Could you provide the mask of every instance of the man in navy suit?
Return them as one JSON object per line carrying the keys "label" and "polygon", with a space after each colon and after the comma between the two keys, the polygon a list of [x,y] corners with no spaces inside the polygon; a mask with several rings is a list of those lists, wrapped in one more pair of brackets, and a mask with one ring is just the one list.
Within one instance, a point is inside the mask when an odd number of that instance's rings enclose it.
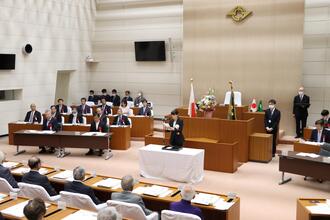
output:
{"label": "man in navy suit", "polygon": [[133,102],[133,98],[130,96],[130,92],[131,91],[127,90],[125,92],[125,97],[123,97],[122,102],[126,100],[126,102],[130,102],[129,101]]}
{"label": "man in navy suit", "polygon": [[148,107],[147,102],[147,100],[145,99],[143,99],[142,104],[143,102],[143,107],[140,108],[139,111],[138,115],[151,116],[152,116],[151,111],[152,110]]}
{"label": "man in navy suit", "polygon": [[31,170],[27,173],[23,175],[22,180],[22,182],[32,184],[41,186],[47,191],[50,196],[54,196],[58,194],[57,193],[51,185],[47,177],[48,176],[42,175],[39,172],[39,170],[41,166],[41,161],[40,159],[36,157],[33,157],[28,160],[28,166],[29,166]]}
{"label": "man in navy suit", "polygon": [[84,194],[89,196],[93,201],[96,205],[101,203],[99,199],[96,197],[92,188],[84,184],[83,182],[85,178],[85,170],[81,167],[77,167],[73,170],[73,174],[74,180],[71,182],[67,182],[64,186],[64,191],[68,191],[68,192]]}
{"label": "man in navy suit", "polygon": [[302,87],[300,87],[298,93],[298,95],[294,97],[293,106],[293,114],[295,118],[296,122],[296,138],[304,137],[303,136],[303,131],[306,126],[307,119],[308,115],[308,109],[310,106],[310,100],[309,96],[305,95],[304,92],[304,88]]}
{"label": "man in navy suit", "polygon": [[58,113],[67,113],[68,111],[68,109],[66,105],[64,105],[64,100],[60,98],[60,99],[57,100],[58,104],[56,105],[56,109]]}
{"label": "man in navy suit", "polygon": [[273,135],[273,141],[272,152],[272,156],[275,157],[276,150],[277,136],[281,115],[280,111],[275,107],[276,105],[276,101],[273,99],[272,99],[268,101],[269,107],[265,112],[264,124],[265,126],[266,132]]}
{"label": "man in navy suit", "polygon": [[90,106],[86,105],[86,98],[81,98],[81,103],[80,107],[79,105],[77,109],[79,114],[82,115],[91,114],[91,110]]}
{"label": "man in navy suit", "polygon": [[94,90],[90,90],[89,92],[88,101],[90,102],[94,102],[95,105],[97,105],[99,100],[99,97],[94,94]]}
{"label": "man in navy suit", "polygon": [[101,108],[101,109],[103,113],[103,114],[108,115],[110,115],[112,111],[110,106],[106,104],[106,99],[103,97],[101,100],[101,105],[97,107],[100,108]]}
{"label": "man in navy suit", "polygon": [[323,125],[323,121],[321,120],[317,120],[315,123],[316,129],[312,129],[314,130],[312,131],[310,141],[321,143],[326,142],[326,143],[330,143],[330,135],[328,130],[324,129]]}
{"label": "man in navy suit", "polygon": [[32,103],[30,106],[30,108],[31,110],[27,112],[24,120],[26,122],[28,122],[32,124],[35,123],[41,123],[41,114],[40,112],[36,110],[36,105]]}
{"label": "man in navy suit", "polygon": [[202,219],[203,219],[203,217],[201,209],[197,207],[195,207],[191,205],[191,201],[194,197],[195,195],[195,191],[192,186],[188,185],[186,185],[182,188],[181,193],[181,197],[182,197],[181,201],[177,202],[174,202],[170,204],[170,210],[183,213],[192,214],[198,216]]}
{"label": "man in navy suit", "polygon": [[119,108],[117,112],[117,116],[114,118],[113,125],[130,125],[130,123],[127,116],[123,114],[122,109]]}
{"label": "man in navy suit", "polygon": [[106,89],[102,89],[101,92],[102,92],[101,99],[103,99],[103,98],[108,102],[110,102],[110,95],[108,94]]}
{"label": "man in navy suit", "polygon": [[[48,130],[57,131],[61,128],[60,127],[59,123],[55,117],[52,117],[51,111],[50,110],[46,110],[45,115],[45,119],[44,117],[43,123],[42,130]],[[42,150],[38,153],[47,153],[45,146],[41,146],[38,148]],[[52,146],[49,151],[49,153],[54,153],[55,150]]]}
{"label": "man in navy suit", "polygon": [[[90,132],[100,132],[107,133],[109,129],[107,124],[100,120],[100,116],[98,114],[94,114],[94,120],[91,124],[90,128]],[[92,155],[94,154],[94,150],[90,148],[88,152],[84,155]],[[99,150],[98,156],[102,156],[104,150],[100,149]]]}
{"label": "man in navy suit", "polygon": [[69,119],[68,123],[71,124],[81,124],[83,123],[83,119],[82,115],[78,112],[76,107],[73,107],[72,110],[72,112],[69,116],[68,121]]}
{"label": "man in navy suit", "polygon": [[0,177],[6,179],[9,184],[14,188],[18,188],[17,182],[16,181],[12,175],[9,169],[5,167],[2,165],[5,160],[5,155],[1,150],[0,153]]}
{"label": "man in navy suit", "polygon": [[113,106],[120,106],[120,97],[121,96],[117,95],[117,91],[118,90],[114,89],[112,91],[112,96],[110,98],[110,102],[114,103],[113,104]]}
{"label": "man in navy suit", "polygon": [[62,118],[61,114],[57,111],[57,109],[55,105],[52,105],[51,108],[51,114],[52,118],[56,119],[56,120],[58,123],[62,123]]}

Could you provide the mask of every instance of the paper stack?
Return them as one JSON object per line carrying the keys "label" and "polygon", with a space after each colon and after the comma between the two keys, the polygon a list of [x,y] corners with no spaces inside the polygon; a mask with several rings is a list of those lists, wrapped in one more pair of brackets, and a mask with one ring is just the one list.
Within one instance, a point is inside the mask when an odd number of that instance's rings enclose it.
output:
{"label": "paper stack", "polygon": [[92,185],[99,187],[102,187],[116,189],[121,188],[121,180],[119,179],[108,178],[103,180],[102,180]]}
{"label": "paper stack", "polygon": [[172,193],[174,191],[172,190],[171,190],[167,187],[160,186],[156,185],[151,185],[153,186],[145,187],[139,187],[133,190],[133,194],[134,193],[141,195],[143,194],[146,195],[156,197],[165,197]]}
{"label": "paper stack", "polygon": [[19,165],[19,163],[15,162],[3,162],[3,164],[2,165],[7,168],[11,169]]}
{"label": "paper stack", "polygon": [[220,198],[214,205],[216,209],[223,210],[227,210],[235,203],[233,202],[227,202],[223,200],[225,199]]}
{"label": "paper stack", "polygon": [[73,171],[69,170],[64,170],[66,171],[63,171],[57,174],[52,176],[51,178],[63,180],[73,181]]}
{"label": "paper stack", "polygon": [[88,211],[84,210],[80,210],[64,218],[61,219],[64,220],[78,220],[76,219],[83,220],[97,220],[97,213],[95,212]]}
{"label": "paper stack", "polygon": [[301,152],[297,154],[297,156],[301,156],[306,157],[316,158],[320,157],[320,155],[312,153],[307,153]]}
{"label": "paper stack", "polygon": [[306,208],[313,214],[325,214],[330,215],[330,206],[326,203],[320,203],[314,206],[307,206]]}
{"label": "paper stack", "polygon": [[210,194],[202,193],[198,193],[192,201],[194,203],[205,205],[213,205],[217,203],[220,198],[219,196]]}
{"label": "paper stack", "polygon": [[[23,210],[26,205],[27,205],[28,201],[24,201],[26,202],[22,202],[16,205],[10,207],[1,211],[2,213],[3,214],[12,216],[20,218],[23,218],[24,216]],[[46,207],[49,207],[50,205],[49,203],[45,203]]]}
{"label": "paper stack", "polygon": [[[24,174],[30,172],[31,169],[27,167],[22,167],[15,169],[11,172],[18,174]],[[48,173],[48,169],[44,168],[40,168],[39,171],[40,174],[44,175]]]}
{"label": "paper stack", "polygon": [[105,136],[105,133],[99,132],[86,132],[81,135],[83,136]]}

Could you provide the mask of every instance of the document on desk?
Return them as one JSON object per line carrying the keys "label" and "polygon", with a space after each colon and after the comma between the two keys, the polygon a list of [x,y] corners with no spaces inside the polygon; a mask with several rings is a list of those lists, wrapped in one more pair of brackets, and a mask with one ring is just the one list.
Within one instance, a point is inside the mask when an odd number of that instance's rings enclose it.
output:
{"label": "document on desk", "polygon": [[56,131],[48,130],[44,130],[39,132],[42,134],[52,134],[56,133]]}
{"label": "document on desk", "polygon": [[103,180],[102,180],[94,184],[93,185],[93,186],[102,187],[108,188],[117,189],[121,188],[121,180],[119,179],[108,178]]}
{"label": "document on desk", "polygon": [[320,203],[314,206],[307,206],[306,208],[313,214],[326,214],[330,215],[330,206],[328,204],[324,203]]}
{"label": "document on desk", "polygon": [[64,220],[78,220],[76,219],[83,220],[97,220],[97,213],[95,212],[83,210],[80,210],[76,212],[67,216],[64,218],[61,219]]}
{"label": "document on desk", "polygon": [[[29,201],[26,201],[22,202],[16,205],[10,207],[1,211],[2,214],[8,215],[20,218],[23,218],[24,216],[23,210],[26,205],[28,202]],[[45,203],[46,207],[49,207],[50,205],[49,203]]]}
{"label": "document on desk", "polygon": [[[11,171],[13,172],[11,173],[20,174],[24,174],[30,172],[31,169],[27,167],[20,167]],[[40,174],[44,175],[48,173],[48,169],[44,168],[40,168],[39,171]]]}
{"label": "document on desk", "polygon": [[170,188],[161,186],[155,185],[153,185],[149,187],[145,187],[144,191],[143,192],[144,196],[145,195],[157,197],[166,197],[168,195],[173,192],[173,190],[169,190],[169,189]]}
{"label": "document on desk", "polygon": [[312,153],[307,153],[301,152],[297,154],[297,156],[301,156],[306,157],[316,158],[320,157],[320,155]]}
{"label": "document on desk", "polygon": [[306,141],[302,141],[302,143],[310,145],[314,145],[317,146],[322,144],[318,142]]}
{"label": "document on desk", "polygon": [[21,121],[17,121],[16,124],[28,124],[30,122]]}
{"label": "document on desk", "polygon": [[3,162],[3,164],[2,165],[7,168],[10,169],[11,169],[19,165],[19,163],[15,162]]}
{"label": "document on desk", "polygon": [[83,136],[105,136],[106,134],[107,133],[97,132],[86,132],[81,135]]}
{"label": "document on desk", "polygon": [[220,198],[219,196],[205,193],[198,193],[198,195],[197,193],[195,197],[191,202],[193,203],[205,205],[213,205],[217,203]]}
{"label": "document on desk", "polygon": [[69,170],[64,170],[66,171],[63,171],[57,174],[52,176],[51,178],[65,180],[72,181],[73,179],[73,171]]}
{"label": "document on desk", "polygon": [[233,202],[227,202],[223,200],[225,199],[220,198],[214,205],[216,209],[221,210],[227,210],[235,203]]}

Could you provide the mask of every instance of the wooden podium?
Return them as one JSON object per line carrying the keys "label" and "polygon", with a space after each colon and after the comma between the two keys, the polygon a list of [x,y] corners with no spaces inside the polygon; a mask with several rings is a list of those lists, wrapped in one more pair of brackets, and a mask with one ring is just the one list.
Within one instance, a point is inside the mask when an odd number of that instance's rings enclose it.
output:
{"label": "wooden podium", "polygon": [[254,161],[262,162],[266,162],[266,163],[272,160],[272,140],[273,136],[270,134],[259,133],[255,133],[251,135],[250,134],[249,156],[249,160]]}

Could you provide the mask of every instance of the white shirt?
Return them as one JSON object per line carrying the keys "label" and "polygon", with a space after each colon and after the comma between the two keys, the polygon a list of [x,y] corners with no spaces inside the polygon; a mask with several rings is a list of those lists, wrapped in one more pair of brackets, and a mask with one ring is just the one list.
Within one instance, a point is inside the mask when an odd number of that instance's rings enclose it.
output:
{"label": "white shirt", "polygon": [[322,137],[323,129],[322,129],[318,131],[317,142],[319,143],[323,142],[322,139]]}

